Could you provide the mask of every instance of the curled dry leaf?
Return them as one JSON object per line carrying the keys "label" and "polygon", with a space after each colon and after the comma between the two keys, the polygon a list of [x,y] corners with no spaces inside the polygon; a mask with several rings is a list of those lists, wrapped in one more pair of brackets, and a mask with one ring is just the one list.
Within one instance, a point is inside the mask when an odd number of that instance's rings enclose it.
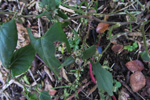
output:
{"label": "curled dry leaf", "polygon": [[132,72],[141,71],[144,69],[144,66],[142,62],[138,60],[132,60],[134,61],[130,61],[126,63],[126,67]]}
{"label": "curled dry leaf", "polygon": [[53,88],[50,84],[46,84],[45,89],[47,91],[49,91],[49,95],[54,96],[55,95],[57,91],[54,89]]}
{"label": "curled dry leaf", "polygon": [[145,86],[146,82],[145,76],[141,73],[143,72],[138,71],[134,73],[130,76],[130,85],[133,91],[136,92],[140,90]]}
{"label": "curled dry leaf", "polygon": [[18,40],[17,47],[18,49],[25,46],[29,44],[30,41],[29,38],[28,34],[26,29],[22,24],[16,23],[18,34]]}
{"label": "curled dry leaf", "polygon": [[117,44],[116,44],[111,47],[113,48],[111,48],[114,53],[117,53],[122,51],[123,49],[123,45]]}
{"label": "curled dry leaf", "polygon": [[110,24],[104,23],[99,23],[96,29],[96,32],[100,34],[101,34],[107,30],[109,25]]}

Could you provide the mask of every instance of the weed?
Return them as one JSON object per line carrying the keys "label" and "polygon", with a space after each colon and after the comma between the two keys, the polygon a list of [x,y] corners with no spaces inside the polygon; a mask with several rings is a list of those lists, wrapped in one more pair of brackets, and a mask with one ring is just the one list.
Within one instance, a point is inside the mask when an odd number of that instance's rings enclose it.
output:
{"label": "weed", "polygon": [[124,49],[129,51],[133,51],[136,50],[138,46],[137,42],[134,42],[132,45],[124,46]]}

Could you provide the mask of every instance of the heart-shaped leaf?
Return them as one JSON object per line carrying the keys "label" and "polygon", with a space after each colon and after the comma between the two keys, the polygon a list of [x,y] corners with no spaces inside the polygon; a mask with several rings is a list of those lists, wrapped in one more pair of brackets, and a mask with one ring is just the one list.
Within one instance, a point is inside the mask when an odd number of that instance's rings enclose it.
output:
{"label": "heart-shaped leaf", "polygon": [[11,62],[11,68],[10,66],[11,73],[13,77],[23,73],[27,71],[30,67],[34,58],[35,54],[35,52],[32,46],[30,45],[26,45],[28,46],[23,47],[15,52],[13,55]]}
{"label": "heart-shaped leaf", "polygon": [[17,44],[17,40],[18,38],[17,34],[17,30],[15,22],[15,20],[12,20],[8,22],[3,24],[4,25],[0,26],[0,59],[2,63],[3,66],[7,68],[9,68],[9,66],[11,62],[11,58],[13,54]]}
{"label": "heart-shaped leaf", "polygon": [[40,94],[40,100],[51,100],[51,98],[48,92],[49,91],[41,91]]}
{"label": "heart-shaped leaf", "polygon": [[113,81],[112,74],[109,72],[103,69],[99,63],[94,64],[92,61],[92,65],[94,70],[93,70],[95,74],[97,83],[99,90],[103,90],[106,91],[111,97],[113,94]]}
{"label": "heart-shaped leaf", "polygon": [[96,50],[96,46],[94,45],[92,46],[83,52],[83,58],[86,59],[90,58],[91,57],[95,54]]}
{"label": "heart-shaped leaf", "polygon": [[29,28],[27,29],[28,31],[31,42],[32,45],[35,50],[44,61],[54,73],[56,75],[58,75],[60,70],[60,69],[57,68],[61,65],[61,64],[55,56],[55,49],[54,42],[57,41],[65,42],[67,48],[70,53],[71,50],[65,34],[62,29],[60,23],[57,23],[53,25],[46,33],[43,37],[39,38],[35,38],[32,34],[31,30]]}

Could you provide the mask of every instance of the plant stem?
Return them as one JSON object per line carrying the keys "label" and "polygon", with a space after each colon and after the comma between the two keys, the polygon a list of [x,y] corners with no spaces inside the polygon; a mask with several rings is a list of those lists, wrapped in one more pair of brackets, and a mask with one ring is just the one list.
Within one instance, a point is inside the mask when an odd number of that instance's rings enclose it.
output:
{"label": "plant stem", "polygon": [[144,43],[145,51],[148,52],[148,50],[146,40],[144,28],[146,26],[144,25],[150,22],[150,20],[148,21],[146,21],[142,24],[141,29],[142,34]]}
{"label": "plant stem", "polygon": [[73,17],[72,17],[69,19],[64,20],[61,22],[68,22],[72,20],[81,18],[85,18],[89,19],[89,16],[87,15],[81,15]]}
{"label": "plant stem", "polygon": [[8,12],[0,11],[0,14],[5,14],[18,16],[19,17],[26,17],[24,18],[31,17],[36,17],[38,15],[15,15],[17,13],[15,12]]}
{"label": "plant stem", "polygon": [[110,41],[109,43],[100,55],[101,55],[98,60],[98,63],[100,61],[103,55],[109,47],[111,43]]}

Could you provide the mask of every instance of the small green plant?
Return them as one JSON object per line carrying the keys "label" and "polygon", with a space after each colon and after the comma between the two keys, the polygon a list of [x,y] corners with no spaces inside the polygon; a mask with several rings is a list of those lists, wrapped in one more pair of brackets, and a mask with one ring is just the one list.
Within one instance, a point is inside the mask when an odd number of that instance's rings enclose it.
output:
{"label": "small green plant", "polygon": [[79,49],[79,45],[80,41],[79,36],[78,36],[76,31],[73,31],[74,35],[74,36],[69,39],[68,41],[70,45],[71,49],[72,47],[74,52],[75,51]]}
{"label": "small green plant", "polygon": [[121,83],[119,81],[115,80],[114,79],[114,84],[113,89],[114,93],[115,91],[116,93],[121,86]]}
{"label": "small green plant", "polygon": [[134,42],[132,45],[124,46],[124,49],[129,51],[133,51],[136,50],[138,46],[137,42]]}

